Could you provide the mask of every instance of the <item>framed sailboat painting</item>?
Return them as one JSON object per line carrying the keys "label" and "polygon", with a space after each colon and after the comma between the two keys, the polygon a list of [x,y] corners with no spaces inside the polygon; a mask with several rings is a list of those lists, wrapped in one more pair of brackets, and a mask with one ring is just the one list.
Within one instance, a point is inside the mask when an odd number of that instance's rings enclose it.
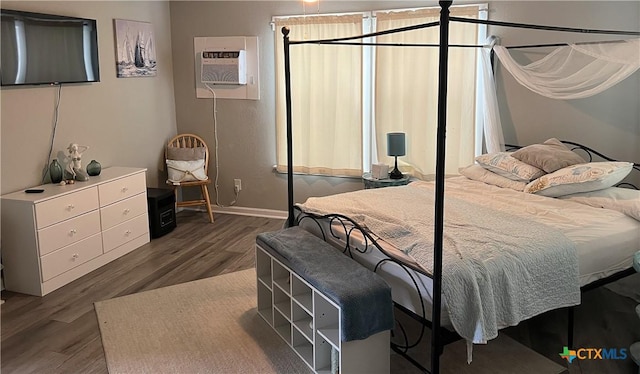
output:
{"label": "framed sailboat painting", "polygon": [[114,19],[114,25],[116,41],[116,59],[117,77],[141,77],[156,76],[156,59],[155,42],[151,23],[118,19]]}

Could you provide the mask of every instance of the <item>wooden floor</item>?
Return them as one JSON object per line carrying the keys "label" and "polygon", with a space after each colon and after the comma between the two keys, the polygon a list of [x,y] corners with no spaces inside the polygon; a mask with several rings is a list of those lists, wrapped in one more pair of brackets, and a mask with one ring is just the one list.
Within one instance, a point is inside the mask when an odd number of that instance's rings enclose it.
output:
{"label": "wooden floor", "polygon": [[[277,230],[283,226],[283,220],[217,214],[215,224],[209,224],[205,213],[185,211],[178,214],[178,227],[170,233],[157,239],[60,289],[44,297],[37,297],[3,291],[2,296],[6,301],[1,307],[1,370],[2,374],[55,373],[107,373],[98,325],[93,307],[93,302],[254,267],[254,237],[261,232]],[[576,346],[603,348],[626,347],[635,340],[640,340],[640,322],[634,312],[635,302],[601,287],[583,296],[583,304],[576,313]],[[567,365],[559,357],[564,341],[564,313],[549,313],[504,331],[510,336],[557,362]],[[574,361],[569,367],[569,373],[638,373],[637,368],[629,359],[618,361],[611,360],[584,362]]]}
{"label": "wooden floor", "polygon": [[[575,312],[574,349],[585,348],[625,349],[627,358],[623,360],[580,360],[576,359],[568,366],[570,374],[588,373],[601,374],[607,373],[616,374],[640,374],[638,367],[629,356],[629,347],[636,341],[640,341],[640,319],[635,312],[635,308],[638,303],[632,299],[617,294],[604,287],[600,287],[582,294],[581,305],[577,307]],[[566,310],[554,310],[521,323],[517,326],[505,329],[504,333],[541,354],[559,363],[567,365],[566,360],[559,357],[565,345],[567,333],[566,328],[567,314]]]}

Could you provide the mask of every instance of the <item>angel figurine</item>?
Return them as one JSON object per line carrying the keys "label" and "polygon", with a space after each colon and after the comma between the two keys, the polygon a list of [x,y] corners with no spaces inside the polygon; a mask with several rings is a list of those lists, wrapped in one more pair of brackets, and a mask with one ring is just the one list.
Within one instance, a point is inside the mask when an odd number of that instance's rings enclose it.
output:
{"label": "angel figurine", "polygon": [[90,147],[87,146],[79,145],[75,143],[71,143],[67,148],[68,152],[67,160],[69,161],[68,166],[68,170],[69,174],[73,176],[73,179],[80,181],[85,181],[89,179],[87,174],[82,170],[81,161],[82,154]]}

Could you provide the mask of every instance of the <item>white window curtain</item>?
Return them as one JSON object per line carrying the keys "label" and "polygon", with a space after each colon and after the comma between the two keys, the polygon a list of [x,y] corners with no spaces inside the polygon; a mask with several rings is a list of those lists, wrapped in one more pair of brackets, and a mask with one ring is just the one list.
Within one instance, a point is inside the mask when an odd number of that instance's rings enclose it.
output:
{"label": "white window curtain", "polygon": [[[422,178],[435,173],[439,52],[437,47],[376,47],[375,129],[378,161],[392,165],[393,159],[386,155],[386,132],[406,132],[407,155],[398,158],[398,166],[404,172]],[[446,173],[457,174],[459,167],[466,166],[472,163],[475,155],[476,93],[477,48],[462,48],[450,47],[449,52],[448,105],[447,112]],[[376,12],[377,31],[439,21],[439,8],[396,12]],[[439,27],[427,28],[377,37],[377,43],[396,43],[439,44]],[[450,23],[449,44],[475,45],[478,40],[478,26],[466,23]],[[480,6],[451,7],[451,16],[478,18]]]}
{"label": "white window curtain", "polygon": [[484,110],[482,111],[483,119],[482,117],[484,139],[487,153],[493,153],[500,152],[505,150],[505,143],[501,124],[500,113],[497,100],[495,80],[491,60],[491,51],[498,41],[498,37],[490,36],[485,43],[485,47],[481,51],[481,61],[480,65],[481,73],[480,87],[481,93],[481,106]]}
{"label": "white window curtain", "polygon": [[640,38],[618,42],[611,42],[588,44],[574,44],[557,48],[542,59],[527,65],[520,65],[511,57],[507,49],[501,46],[495,46],[494,49],[503,66],[514,76],[517,81],[531,90],[541,95],[554,99],[575,99],[589,97],[606,90],[629,76],[640,68]]}
{"label": "white window curtain", "polygon": [[[319,175],[340,176],[362,176],[362,48],[354,46],[326,45],[292,45],[290,51],[293,140],[294,172]],[[284,78],[284,52],[281,29],[285,25],[291,30],[289,36],[291,40],[340,38],[362,34],[362,14],[325,15],[276,19],[276,85],[277,169],[281,172],[287,171],[286,112]]]}

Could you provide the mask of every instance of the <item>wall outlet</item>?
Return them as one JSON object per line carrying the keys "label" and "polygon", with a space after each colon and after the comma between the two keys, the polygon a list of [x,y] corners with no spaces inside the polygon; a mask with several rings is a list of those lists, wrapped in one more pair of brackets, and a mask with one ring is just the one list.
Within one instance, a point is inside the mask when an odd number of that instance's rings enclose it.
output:
{"label": "wall outlet", "polygon": [[236,193],[240,192],[242,190],[241,179],[234,179],[234,189]]}

